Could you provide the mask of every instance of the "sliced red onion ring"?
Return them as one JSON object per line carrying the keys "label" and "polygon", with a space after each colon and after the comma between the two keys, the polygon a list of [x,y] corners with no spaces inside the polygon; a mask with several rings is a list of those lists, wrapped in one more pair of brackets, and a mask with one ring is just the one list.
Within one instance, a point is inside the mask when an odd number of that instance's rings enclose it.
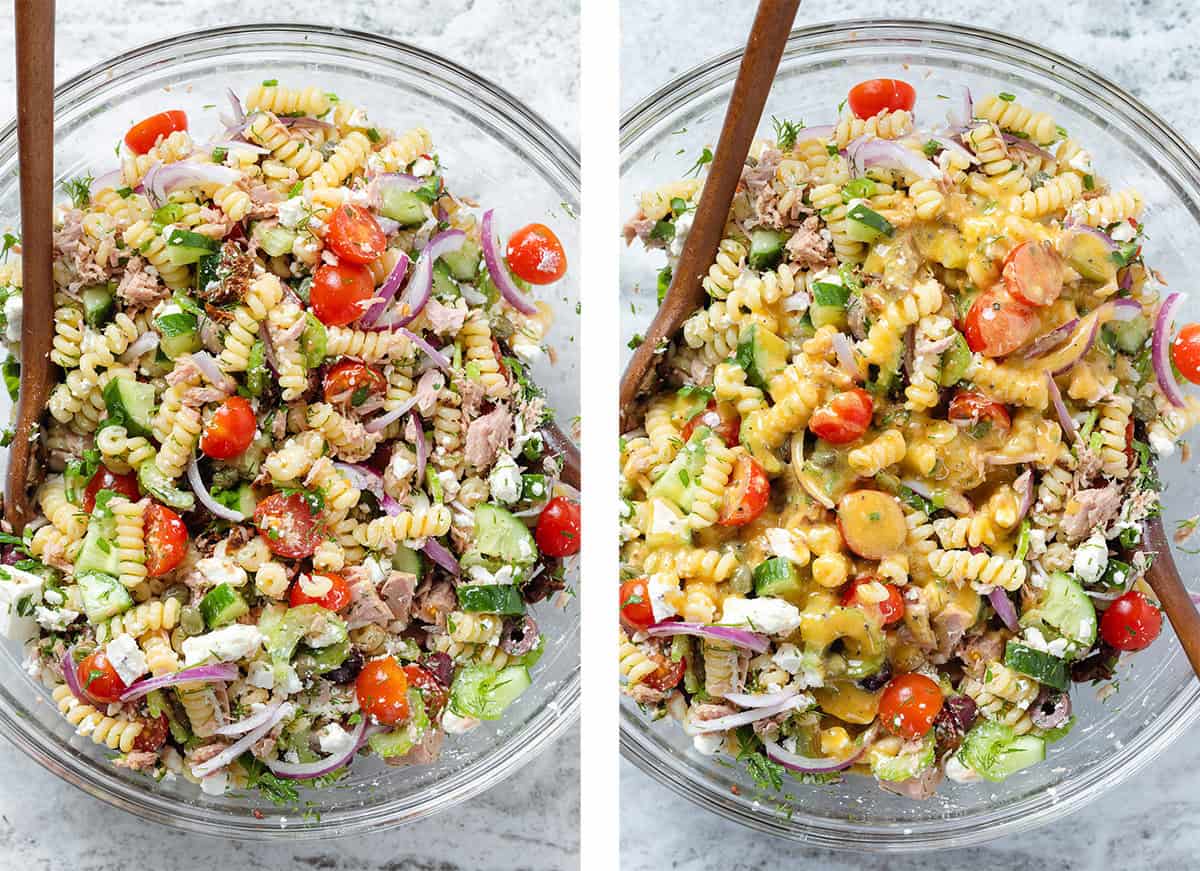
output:
{"label": "sliced red onion ring", "polygon": [[807,774],[827,774],[846,770],[855,764],[865,753],[867,749],[866,744],[857,749],[852,755],[844,759],[814,758],[801,756],[789,752],[776,742],[763,739],[764,749],[768,757],[789,770]]}
{"label": "sliced red onion ring", "polygon": [[157,332],[152,331],[148,331],[140,336],[132,343],[121,357],[122,362],[133,362],[143,355],[156,348],[159,344],[159,336]]}
{"label": "sliced red onion ring", "polygon": [[228,736],[242,735],[254,729],[269,720],[276,712],[281,703],[274,702],[264,706],[261,710],[236,722],[223,725],[215,730],[217,734]]}
{"label": "sliced red onion ring", "polygon": [[1064,229],[1074,232],[1087,234],[1093,236],[1103,243],[1109,252],[1117,250],[1117,244],[1108,234],[1097,228],[1091,226],[1072,218],[1068,218],[1064,223]]}
{"label": "sliced red onion ring", "polygon": [[414,409],[411,413],[410,419],[415,430],[416,464],[416,477],[418,481],[424,480],[426,467],[429,456],[429,447],[425,435],[421,419],[418,413]]}
{"label": "sliced red onion ring", "polygon": [[1034,500],[1035,490],[1032,470],[1027,468],[1013,483],[1014,490],[1022,495],[1017,521],[1019,522],[1025,518],[1032,507]]}
{"label": "sliced red onion ring", "polygon": [[236,92],[231,88],[227,88],[226,93],[232,109],[235,122],[240,123],[246,119],[246,114],[240,99]]}
{"label": "sliced red onion ring", "polygon": [[279,117],[279,121],[286,127],[317,129],[328,131],[335,131],[335,125],[322,120],[306,116],[296,116],[292,117]]}
{"label": "sliced red onion ring", "polygon": [[367,725],[367,717],[362,717],[351,733],[355,740],[346,751],[322,759],[307,763],[292,763],[282,760],[269,760],[264,763],[273,773],[284,779],[303,780],[320,776],[338,769],[350,763],[354,756],[372,734],[385,731],[385,727],[379,724]]}
{"label": "sliced red onion ring", "polygon": [[63,672],[65,683],[75,697],[82,701],[95,701],[84,690],[78,679],[77,665],[74,661],[72,653],[73,647],[65,652],[61,661],[60,666]]}
{"label": "sliced red onion ring", "polygon": [[481,225],[481,244],[485,261],[489,274],[506,301],[521,313],[528,315],[537,314],[537,309],[524,295],[513,281],[506,264],[501,255],[493,227],[493,210],[490,209],[483,214]]}
{"label": "sliced red onion ring", "polygon": [[934,141],[944,149],[957,155],[961,158],[967,161],[968,165],[974,165],[979,163],[979,158],[959,142],[951,137],[939,135],[929,136],[929,140]]}
{"label": "sliced red onion ring", "polygon": [[408,272],[409,259],[407,254],[402,254],[375,293],[379,301],[372,305],[358,321],[364,327],[372,327],[388,306],[404,281],[404,277]]}
{"label": "sliced red onion ring", "polygon": [[432,362],[445,371],[449,371],[453,365],[451,359],[422,337],[404,328],[396,328],[395,331],[404,335],[426,355]]}
{"label": "sliced red onion ring", "polygon": [[713,626],[695,623],[666,621],[658,623],[644,630],[649,637],[663,637],[683,634],[697,636],[725,642],[760,653],[768,649],[770,640],[764,635],[731,627]]}
{"label": "sliced red onion ring", "polygon": [[1041,357],[1037,361],[1039,367],[1058,375],[1070,370],[1091,348],[1099,331],[1100,326],[1111,320],[1128,321],[1141,314],[1141,306],[1135,299],[1121,298],[1107,301],[1079,321],[1070,339],[1053,352]]}
{"label": "sliced red onion ring", "polygon": [[1171,404],[1181,408],[1185,407],[1184,397],[1174,376],[1169,355],[1169,347],[1171,339],[1171,330],[1175,314],[1182,301],[1182,296],[1178,293],[1172,293],[1162,302],[1155,321],[1151,352],[1154,369],[1160,389]]}
{"label": "sliced red onion ring", "polygon": [[742,726],[786,712],[806,703],[810,699],[796,694],[773,706],[757,708],[735,714],[697,722],[689,717],[684,723],[684,731],[691,735],[703,734],[724,731]]}
{"label": "sliced red onion ring", "polygon": [[380,215],[375,215],[375,220],[385,236],[391,236],[397,233],[401,226],[399,222],[393,219]]}
{"label": "sliced red onion ring", "polygon": [[950,105],[946,113],[947,122],[951,128],[960,131],[966,128],[974,117],[973,102],[972,96],[968,86],[959,86],[959,94],[957,99],[951,99]]}
{"label": "sliced red onion ring", "polygon": [[1018,631],[1019,625],[1017,614],[1014,606],[1005,590],[997,587],[992,589],[988,594],[988,598],[992,606],[1007,628],[1011,631]]}
{"label": "sliced red onion ring", "polygon": [[901,480],[901,484],[925,499],[930,500],[934,499],[934,494],[931,488],[924,482],[914,478],[909,478]]}
{"label": "sliced red onion ring", "polygon": [[89,187],[90,196],[94,198],[97,194],[106,189],[111,188],[115,190],[123,184],[123,172],[118,168],[93,179]]}
{"label": "sliced red onion ring", "polygon": [[200,665],[169,674],[137,681],[120,696],[120,702],[129,702],[142,697],[155,690],[190,682],[227,682],[235,680],[239,675],[238,665],[232,663]]}
{"label": "sliced red onion ring", "polygon": [[765,694],[728,693],[723,696],[726,700],[744,708],[758,708],[775,706],[796,695],[798,691],[795,687],[790,686],[777,692]]}
{"label": "sliced red onion ring", "polygon": [[387,189],[393,189],[403,192],[411,192],[421,187],[425,183],[423,179],[414,175],[399,173],[380,173],[372,175],[372,180],[378,183],[381,192]]}
{"label": "sliced red onion ring", "polygon": [[187,467],[187,477],[196,498],[203,506],[215,516],[238,524],[246,519],[245,515],[218,502],[213,498],[201,476],[197,460],[193,454]]}
{"label": "sliced red onion ring", "polygon": [[295,709],[293,703],[285,702],[273,711],[271,717],[253,729],[236,742],[207,761],[190,766],[192,773],[197,777],[203,777],[228,765],[252,747],[282,720],[292,715]]}
{"label": "sliced red onion ring", "polygon": [[1006,145],[1014,148],[1037,156],[1045,160],[1052,161],[1056,160],[1055,155],[1048,151],[1040,147],[1028,139],[1016,136],[1010,133],[1002,132],[1002,137]]}
{"label": "sliced red onion ring", "polygon": [[461,576],[461,568],[459,562],[452,553],[435,539],[431,537],[426,539],[422,550],[431,560],[456,577]]}
{"label": "sliced red onion ring", "polygon": [[371,433],[381,431],[389,425],[399,419],[406,413],[415,406],[418,399],[414,396],[400,406],[369,421],[364,426],[364,430]]}
{"label": "sliced red onion ring", "polygon": [[863,374],[848,336],[838,331],[832,338],[831,342],[839,361],[840,368],[848,375],[857,381],[863,380]]}
{"label": "sliced red onion ring", "polygon": [[259,155],[265,155],[270,153],[269,150],[250,142],[232,139],[216,140],[208,143],[208,147],[213,148],[225,148],[231,150],[240,150]]}
{"label": "sliced red onion ring", "polygon": [[905,171],[924,179],[935,179],[941,176],[941,171],[936,165],[895,141],[865,136],[854,139],[846,149],[855,167],[855,175],[863,175],[868,168],[875,167]]}
{"label": "sliced red onion ring", "polygon": [[813,499],[826,508],[831,510],[835,508],[835,504],[816,477],[808,471],[805,462],[803,433],[797,433],[791,439],[790,450],[792,471],[797,481],[802,487]]}
{"label": "sliced red onion ring", "polygon": [[224,185],[232,184],[241,177],[241,173],[231,168],[213,164],[204,164],[187,161],[168,164],[157,164],[149,170],[144,180],[148,195],[156,205],[161,205],[173,191],[201,183]]}
{"label": "sliced red onion ring", "polygon": [[835,125],[820,125],[816,126],[803,128],[796,133],[795,146],[811,141],[818,140],[830,140],[834,138],[836,130]]}
{"label": "sliced red onion ring", "polygon": [[1077,430],[1066,406],[1060,390],[1052,374],[1047,371],[1046,376],[1048,393],[1057,416],[1065,438],[1069,444],[1074,444],[1077,437]]}
{"label": "sliced red onion ring", "polygon": [[384,477],[374,470],[364,465],[341,462],[335,462],[334,467],[345,475],[356,489],[370,492],[379,500],[384,499]]}
{"label": "sliced red onion ring", "polygon": [[392,329],[406,326],[418,317],[430,298],[432,291],[433,264],[438,258],[447,253],[459,250],[465,242],[465,233],[460,230],[447,230],[433,237],[422,250],[406,286],[397,303],[381,315],[377,315],[371,330]]}
{"label": "sliced red onion ring", "polygon": [[1073,318],[1050,331],[1036,340],[1020,353],[1021,358],[1026,359],[1041,356],[1060,346],[1069,339],[1079,323],[1079,318]]}
{"label": "sliced red onion ring", "polygon": [[237,385],[235,380],[221,370],[215,358],[208,351],[200,351],[191,353],[191,360],[201,372],[204,377],[214,386],[231,393],[236,391]]}

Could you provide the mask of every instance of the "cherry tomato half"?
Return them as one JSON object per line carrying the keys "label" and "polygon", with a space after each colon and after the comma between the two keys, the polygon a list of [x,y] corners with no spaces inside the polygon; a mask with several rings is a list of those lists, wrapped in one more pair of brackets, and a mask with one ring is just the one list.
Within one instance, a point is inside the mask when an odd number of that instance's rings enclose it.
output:
{"label": "cherry tomato half", "polygon": [[134,125],[125,135],[125,143],[136,154],[145,154],[153,148],[161,137],[165,137],[176,131],[186,131],[188,127],[188,120],[185,112],[181,110],[171,110],[153,115]]}
{"label": "cherry tomato half", "polygon": [[683,677],[686,669],[686,663],[684,659],[674,662],[660,654],[650,657],[658,663],[658,669],[645,677],[641,682],[652,689],[664,692],[675,687]]}
{"label": "cherry tomato half", "polygon": [[1160,634],[1162,623],[1162,612],[1138,590],[1131,590],[1113,601],[1100,620],[1100,633],[1105,642],[1118,650],[1135,651],[1148,647]]}
{"label": "cherry tomato half", "polygon": [[1171,354],[1172,360],[1179,371],[1187,380],[1193,383],[1200,384],[1200,323],[1191,323],[1182,327],[1171,345]]}
{"label": "cherry tomato half", "polygon": [[135,738],[132,747],[134,751],[152,752],[158,750],[165,744],[169,729],[169,724],[165,714],[155,718],[144,720],[144,727]]}
{"label": "cherry tomato half", "polygon": [[824,441],[837,445],[847,444],[861,437],[865,433],[871,422],[873,413],[873,400],[870,394],[862,388],[854,388],[837,394],[828,404],[818,409],[812,414],[808,426],[813,433]]}
{"label": "cherry tomato half", "polygon": [[552,283],[563,277],[567,268],[566,255],[560,240],[550,228],[540,223],[532,223],[516,231],[509,239],[506,254],[506,258],[511,269],[520,278],[531,284],[540,285]]}
{"label": "cherry tomato half", "polygon": [[140,496],[136,475],[131,473],[125,474],[117,474],[112,472],[105,466],[101,464],[84,490],[82,506],[84,513],[91,513],[95,506],[95,498],[97,493],[102,490],[110,490],[135,502]]}
{"label": "cherry tomato half", "polygon": [[903,738],[916,739],[928,733],[943,704],[943,695],[937,683],[926,676],[914,673],[897,675],[886,685],[880,698],[878,713],[879,719],[884,728]]}
{"label": "cherry tomato half", "polygon": [[987,421],[994,427],[1007,431],[1011,426],[1011,417],[1005,406],[990,399],[978,392],[963,390],[959,390],[952,399],[948,408],[947,417],[949,421],[969,424],[973,426],[981,421]]}
{"label": "cherry tomato half", "polygon": [[[289,598],[291,607],[298,607],[305,604],[315,604],[327,610],[336,612],[347,606],[352,598],[349,583],[340,575],[329,573],[314,574],[310,580],[302,575],[291,587]],[[323,586],[326,579],[329,583],[329,589],[321,593],[310,592],[314,586]]]}
{"label": "cherry tomato half", "polygon": [[727,446],[732,448],[738,444],[741,424],[741,419],[732,403],[718,402],[714,399],[709,401],[705,409],[688,420],[682,431],[682,440],[686,443],[698,427],[707,426],[717,435],[723,439]]}
{"label": "cherry tomato half", "polygon": [[881,616],[883,625],[889,625],[896,622],[902,618],[905,612],[904,601],[897,587],[889,584],[883,584],[884,588],[887,592],[887,598],[880,602],[863,602],[858,596],[859,588],[878,579],[870,576],[862,576],[852,582],[843,595],[842,604],[846,606],[855,606],[876,609]]}
{"label": "cherry tomato half", "polygon": [[578,553],[581,546],[581,513],[579,503],[562,496],[556,496],[549,501],[539,517],[535,533],[535,540],[542,554],[554,557],[564,557]]}
{"label": "cherry tomato half", "polygon": [[144,515],[147,572],[150,577],[158,577],[176,568],[182,561],[187,552],[188,532],[185,524],[175,511],[158,503],[151,503]]}
{"label": "cherry tomato half", "polygon": [[361,317],[365,310],[364,302],[374,297],[375,289],[371,273],[363,265],[340,261],[337,265],[324,264],[316,270],[310,292],[310,301],[314,314],[325,326],[343,326]]}
{"label": "cherry tomato half", "polygon": [[77,677],[81,688],[86,695],[99,702],[106,703],[117,702],[128,687],[116,671],[103,650],[96,650],[77,665]]}
{"label": "cherry tomato half", "polygon": [[728,527],[738,527],[748,524],[761,515],[766,506],[770,493],[770,482],[760,461],[745,455],[740,455],[735,464],[728,487],[725,491],[721,510],[716,522],[720,525]]}
{"label": "cherry tomato half", "polygon": [[901,80],[886,78],[881,78],[863,81],[853,87],[849,93],[849,106],[857,118],[866,119],[874,116],[885,110],[911,110],[915,104],[916,92],[912,86]]}
{"label": "cherry tomato half", "polygon": [[343,204],[337,208],[327,222],[325,245],[341,259],[358,264],[369,264],[379,258],[386,250],[387,238],[374,216],[363,207],[351,204]]}
{"label": "cherry tomato half", "polygon": [[361,405],[370,395],[385,392],[387,385],[385,377],[375,368],[357,360],[343,359],[327,369],[323,379],[323,389],[325,401],[329,403],[348,403],[352,405]]}
{"label": "cherry tomato half", "polygon": [[1053,303],[1061,293],[1065,268],[1063,260],[1051,242],[1046,241],[1036,242],[1024,242],[1016,246],[1003,261],[1002,278],[1005,288],[1014,299],[1030,306],[1041,307]]}
{"label": "cherry tomato half", "polygon": [[415,687],[420,691],[428,714],[434,718],[446,705],[449,695],[448,689],[427,669],[417,664],[410,664],[403,667],[409,686]]}
{"label": "cherry tomato half", "polygon": [[399,723],[407,719],[409,715],[408,692],[408,679],[405,670],[390,656],[384,656],[367,662],[357,677],[355,684],[356,693],[361,709],[378,722],[387,725]]}
{"label": "cherry tomato half", "polygon": [[994,291],[980,294],[965,317],[963,331],[970,349],[990,357],[1004,356],[1016,350],[1028,341],[1036,327],[1037,319],[1032,309],[1025,305]]}
{"label": "cherry tomato half", "polygon": [[621,619],[636,629],[645,629],[652,625],[656,622],[645,578],[637,578],[625,582],[621,585],[619,595]]}
{"label": "cherry tomato half", "polygon": [[258,503],[254,513],[254,519],[258,530],[265,539],[270,550],[277,555],[292,559],[299,559],[311,556],[322,537],[321,528],[308,503],[300,493],[289,494],[275,493]]}
{"label": "cherry tomato half", "polygon": [[205,427],[200,442],[201,449],[207,456],[217,459],[230,459],[243,453],[254,439],[256,428],[256,419],[253,409],[248,401],[240,396],[231,396],[223,401]]}

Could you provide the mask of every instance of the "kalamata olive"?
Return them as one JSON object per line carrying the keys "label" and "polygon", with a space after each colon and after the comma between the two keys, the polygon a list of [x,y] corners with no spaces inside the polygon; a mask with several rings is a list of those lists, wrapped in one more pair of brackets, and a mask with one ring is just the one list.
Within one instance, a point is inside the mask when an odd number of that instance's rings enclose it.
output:
{"label": "kalamata olive", "polygon": [[952,695],[946,698],[943,704],[943,711],[954,720],[958,728],[964,733],[970,730],[978,715],[978,709],[974,700],[969,696],[963,695]]}
{"label": "kalamata olive", "polygon": [[422,665],[444,686],[449,687],[453,679],[453,661],[448,654],[441,652],[435,652],[429,654],[424,660]]}
{"label": "kalamata olive", "polygon": [[892,669],[889,662],[885,660],[879,671],[860,680],[859,685],[862,689],[872,692],[880,690],[892,678]]}
{"label": "kalamata olive", "polygon": [[539,636],[537,623],[531,616],[527,615],[519,618],[507,618],[501,635],[500,644],[502,650],[512,656],[519,656],[529,652],[536,647]]}
{"label": "kalamata olive", "polygon": [[344,684],[354,680],[362,669],[364,662],[363,654],[356,648],[351,648],[349,654],[337,668],[324,674],[324,678],[338,684]]}
{"label": "kalamata olive", "polygon": [[1042,687],[1034,703],[1029,710],[1032,722],[1041,729],[1052,729],[1061,726],[1068,720],[1071,714],[1072,707],[1069,694],[1058,692],[1046,687]]}

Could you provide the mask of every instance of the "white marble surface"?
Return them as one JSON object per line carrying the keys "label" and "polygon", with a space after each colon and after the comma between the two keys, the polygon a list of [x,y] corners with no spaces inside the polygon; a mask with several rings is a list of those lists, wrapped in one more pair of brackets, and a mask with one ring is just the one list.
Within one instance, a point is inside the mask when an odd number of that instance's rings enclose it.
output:
{"label": "white marble surface", "polygon": [[[1195,868],[1200,847],[1200,796],[1193,776],[1200,759],[1200,729],[1194,729],[1147,769],[1076,815],[1049,827],[985,848],[901,858],[878,857],[813,850],[753,833],[698,809],[623,761],[621,777],[622,867],[628,871],[670,868],[720,868],[726,871],[784,866],[846,871],[916,868],[938,871],[968,867],[1068,871],[1117,867],[1128,869]],[[1013,33],[1085,62],[1134,93],[1194,142],[1200,141],[1200,122],[1191,99],[1200,52],[1195,37],[1199,7],[1193,0],[1092,0],[1082,3],[1051,3],[1026,0],[969,3],[964,0],[804,0],[797,21],[806,24],[852,17],[892,16],[960,21]],[[622,7],[622,109],[627,109],[670,78],[704,58],[741,45],[753,17],[754,4],[701,0],[650,3],[625,0]],[[680,48],[692,45],[705,46],[692,54]]]}
{"label": "white marble surface", "polygon": [[[188,871],[195,869],[296,868],[326,871],[453,871],[457,869],[565,869],[579,866],[579,740],[576,728],[525,771],[449,813],[412,826],[373,836],[280,846],[244,844],[173,832],[104,805],[47,773],[5,741],[0,740],[0,867],[30,871],[111,871],[133,867]],[[283,19],[378,32],[437,51],[495,81],[531,105],[570,139],[578,139],[578,3],[559,0],[389,0],[385,4],[364,0],[292,0],[277,7],[226,0],[190,4],[166,0],[58,0],[57,76],[60,81],[103,59],[141,43],[201,27]],[[0,123],[6,124],[15,111],[11,2],[0,2]]]}

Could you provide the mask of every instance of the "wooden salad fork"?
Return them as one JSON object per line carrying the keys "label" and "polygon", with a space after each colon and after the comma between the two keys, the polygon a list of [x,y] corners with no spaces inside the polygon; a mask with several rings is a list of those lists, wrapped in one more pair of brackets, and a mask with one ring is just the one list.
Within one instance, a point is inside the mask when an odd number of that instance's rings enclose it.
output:
{"label": "wooden salad fork", "polygon": [[17,127],[19,150],[23,291],[20,388],[15,432],[9,453],[4,499],[4,516],[18,535],[35,513],[28,495],[39,418],[44,410],[53,378],[49,357],[53,335],[52,220],[54,120],[53,116],[55,0],[15,0],[15,30],[17,85]]}

